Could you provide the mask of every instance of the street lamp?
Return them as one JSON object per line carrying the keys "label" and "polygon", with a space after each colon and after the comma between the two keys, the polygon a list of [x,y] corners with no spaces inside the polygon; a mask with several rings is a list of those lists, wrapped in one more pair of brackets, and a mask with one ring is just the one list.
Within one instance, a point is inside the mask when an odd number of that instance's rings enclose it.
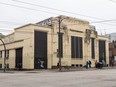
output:
{"label": "street lamp", "polygon": [[4,73],[6,70],[6,47],[4,41],[1,39],[0,39],[3,44],[4,48]]}
{"label": "street lamp", "polygon": [[60,28],[61,30],[61,24],[63,20],[68,18],[69,17],[65,17],[59,16],[58,19],[59,28],[58,37],[58,48],[59,60],[59,71],[61,71],[61,33]]}

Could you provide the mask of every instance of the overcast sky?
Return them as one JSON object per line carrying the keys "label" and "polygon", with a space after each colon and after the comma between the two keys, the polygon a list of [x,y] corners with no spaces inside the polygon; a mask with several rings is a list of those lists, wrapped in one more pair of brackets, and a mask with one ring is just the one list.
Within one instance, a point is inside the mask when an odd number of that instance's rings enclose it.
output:
{"label": "overcast sky", "polygon": [[[111,33],[116,32],[116,9],[115,11],[116,5],[116,1],[114,0],[0,0],[0,32],[9,33],[11,32],[9,31],[12,30],[14,29],[12,28],[18,27],[25,24],[30,23],[35,23],[50,17],[54,17],[60,15],[64,15],[72,17],[76,17],[77,18],[86,20],[90,22],[90,24],[96,26],[96,28],[99,33],[99,34]],[[34,5],[24,4],[27,3],[33,4]],[[58,10],[62,10],[63,11],[58,11]],[[111,21],[108,21],[106,20],[110,20]],[[7,31],[6,30],[10,29]],[[3,29],[5,30],[2,30]]]}

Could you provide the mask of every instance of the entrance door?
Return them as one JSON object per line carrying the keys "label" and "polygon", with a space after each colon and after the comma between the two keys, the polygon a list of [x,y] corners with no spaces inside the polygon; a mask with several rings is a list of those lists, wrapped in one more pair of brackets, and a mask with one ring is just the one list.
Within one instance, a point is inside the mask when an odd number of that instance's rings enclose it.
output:
{"label": "entrance door", "polygon": [[15,62],[16,60],[16,66],[15,64],[16,68],[20,68],[18,67],[22,68],[22,48],[18,48],[17,50],[16,48],[16,58]]}
{"label": "entrance door", "polygon": [[34,53],[35,58],[34,59],[34,68],[37,69],[47,69],[47,32],[45,32],[35,31],[35,40],[34,38],[35,42]]}

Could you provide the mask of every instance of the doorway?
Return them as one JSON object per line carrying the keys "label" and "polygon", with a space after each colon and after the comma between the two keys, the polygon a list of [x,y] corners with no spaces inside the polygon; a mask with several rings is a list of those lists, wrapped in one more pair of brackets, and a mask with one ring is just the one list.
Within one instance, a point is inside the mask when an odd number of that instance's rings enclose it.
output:
{"label": "doorway", "polygon": [[35,43],[34,41],[35,44],[34,47],[35,45],[34,50],[34,68],[37,69],[47,69],[47,32],[35,31],[35,35],[34,39]]}
{"label": "doorway", "polygon": [[17,50],[16,48],[16,61],[15,59],[16,64],[15,67],[17,68],[21,67],[19,68],[22,68],[22,48],[18,48]]}

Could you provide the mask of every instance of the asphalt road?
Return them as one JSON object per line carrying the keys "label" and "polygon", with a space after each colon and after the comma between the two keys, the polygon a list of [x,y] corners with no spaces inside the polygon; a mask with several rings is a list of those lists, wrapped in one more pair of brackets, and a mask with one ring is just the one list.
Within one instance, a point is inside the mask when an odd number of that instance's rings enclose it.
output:
{"label": "asphalt road", "polygon": [[43,71],[41,72],[42,71],[32,72],[27,72],[21,71],[23,72],[7,73],[0,73],[0,87],[116,87],[116,69],[107,69],[103,70],[98,70],[82,71],[66,72],[61,72],[47,71]]}

